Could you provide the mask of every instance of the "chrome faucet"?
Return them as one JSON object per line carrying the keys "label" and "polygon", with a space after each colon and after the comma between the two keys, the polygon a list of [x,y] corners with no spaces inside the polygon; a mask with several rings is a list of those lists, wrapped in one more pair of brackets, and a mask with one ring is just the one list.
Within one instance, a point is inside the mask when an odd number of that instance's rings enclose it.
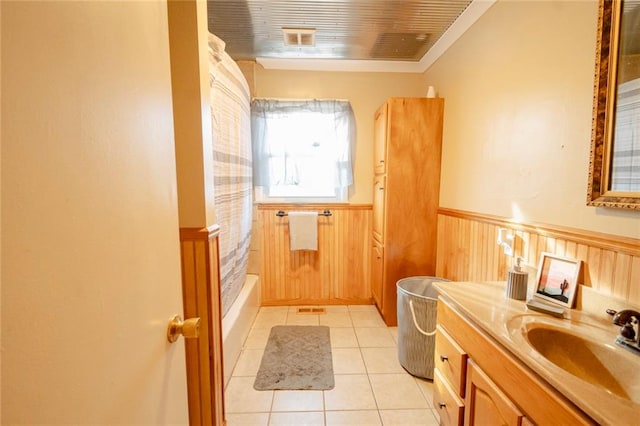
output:
{"label": "chrome faucet", "polygon": [[629,309],[617,312],[607,308],[607,314],[613,315],[612,322],[621,327],[619,336],[615,340],[616,343],[624,347],[633,349],[640,352],[640,312]]}

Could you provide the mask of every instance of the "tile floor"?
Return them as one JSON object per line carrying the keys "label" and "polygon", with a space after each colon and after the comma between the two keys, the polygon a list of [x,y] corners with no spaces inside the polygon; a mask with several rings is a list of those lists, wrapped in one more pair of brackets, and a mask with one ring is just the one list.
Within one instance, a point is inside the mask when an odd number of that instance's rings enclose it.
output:
{"label": "tile floor", "polygon": [[[225,392],[226,413],[229,426],[246,425],[256,426],[277,425],[324,425],[328,426],[347,425],[375,426],[380,425],[438,425],[438,416],[432,405],[432,382],[412,377],[399,364],[396,351],[397,329],[386,327],[375,307],[354,305],[350,306],[327,306],[325,314],[298,314],[295,307],[264,307],[260,309]],[[330,327],[335,383],[335,388],[328,391],[255,391],[253,385],[270,330],[273,325],[325,325]]]}

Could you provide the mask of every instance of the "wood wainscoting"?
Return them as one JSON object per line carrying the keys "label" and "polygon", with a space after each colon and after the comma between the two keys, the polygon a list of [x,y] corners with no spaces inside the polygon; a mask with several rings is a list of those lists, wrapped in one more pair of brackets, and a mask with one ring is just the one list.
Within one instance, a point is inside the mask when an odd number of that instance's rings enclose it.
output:
{"label": "wood wainscoting", "polygon": [[[302,205],[280,204],[260,204],[257,209],[261,259],[260,274],[262,305],[349,304],[372,304],[370,284],[370,254],[372,209],[372,205],[322,204],[306,204]],[[316,211],[320,213],[327,209],[331,211],[331,216],[318,215],[318,251],[290,251],[288,218],[275,215],[279,211]]]}
{"label": "wood wainscoting", "polygon": [[640,240],[637,239],[558,226],[532,223],[518,223],[501,217],[444,208],[438,210],[437,276],[457,281],[505,281],[511,260],[497,244],[498,229],[505,228],[512,230],[515,235],[514,255],[523,257],[525,265],[535,281],[535,273],[541,253],[546,252],[578,259],[583,261],[582,277],[581,283],[605,295],[625,300],[634,305],[640,305]]}
{"label": "wood wainscoting", "polygon": [[186,319],[200,317],[200,337],[196,339],[185,339],[189,417],[190,425],[210,425],[221,426],[225,424],[224,403],[224,383],[222,350],[221,312],[218,241],[219,227],[215,225],[207,228],[180,228],[180,240],[184,315]]}

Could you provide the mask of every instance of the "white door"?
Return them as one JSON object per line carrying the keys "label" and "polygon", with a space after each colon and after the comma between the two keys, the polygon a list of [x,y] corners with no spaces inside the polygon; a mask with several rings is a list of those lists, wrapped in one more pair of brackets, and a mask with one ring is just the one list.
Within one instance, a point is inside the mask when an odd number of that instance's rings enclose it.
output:
{"label": "white door", "polygon": [[19,2],[1,1],[2,69],[2,424],[188,424],[184,340],[169,345],[165,336],[169,316],[182,313],[177,203],[166,2]]}

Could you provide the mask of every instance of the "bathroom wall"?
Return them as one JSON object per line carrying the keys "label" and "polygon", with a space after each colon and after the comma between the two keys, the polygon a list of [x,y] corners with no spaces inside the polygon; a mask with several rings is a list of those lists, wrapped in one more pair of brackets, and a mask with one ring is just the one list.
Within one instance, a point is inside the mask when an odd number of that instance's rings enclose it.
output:
{"label": "bathroom wall", "polygon": [[343,72],[325,72],[268,70],[257,64],[255,71],[256,97],[263,97],[304,99],[308,98],[332,98],[350,100],[356,118],[357,128],[357,144],[354,165],[354,186],[349,198],[350,203],[372,203],[373,159],[373,117],[376,109],[389,97],[405,97],[425,96],[427,91],[422,74]]}
{"label": "bathroom wall", "polygon": [[589,160],[596,30],[598,9],[597,0],[585,1],[499,1],[480,18],[424,75],[424,85],[435,85],[446,100],[443,142],[443,156],[440,207],[495,215],[520,221],[552,224],[635,238],[640,237],[640,212],[586,207],[586,197]]}

